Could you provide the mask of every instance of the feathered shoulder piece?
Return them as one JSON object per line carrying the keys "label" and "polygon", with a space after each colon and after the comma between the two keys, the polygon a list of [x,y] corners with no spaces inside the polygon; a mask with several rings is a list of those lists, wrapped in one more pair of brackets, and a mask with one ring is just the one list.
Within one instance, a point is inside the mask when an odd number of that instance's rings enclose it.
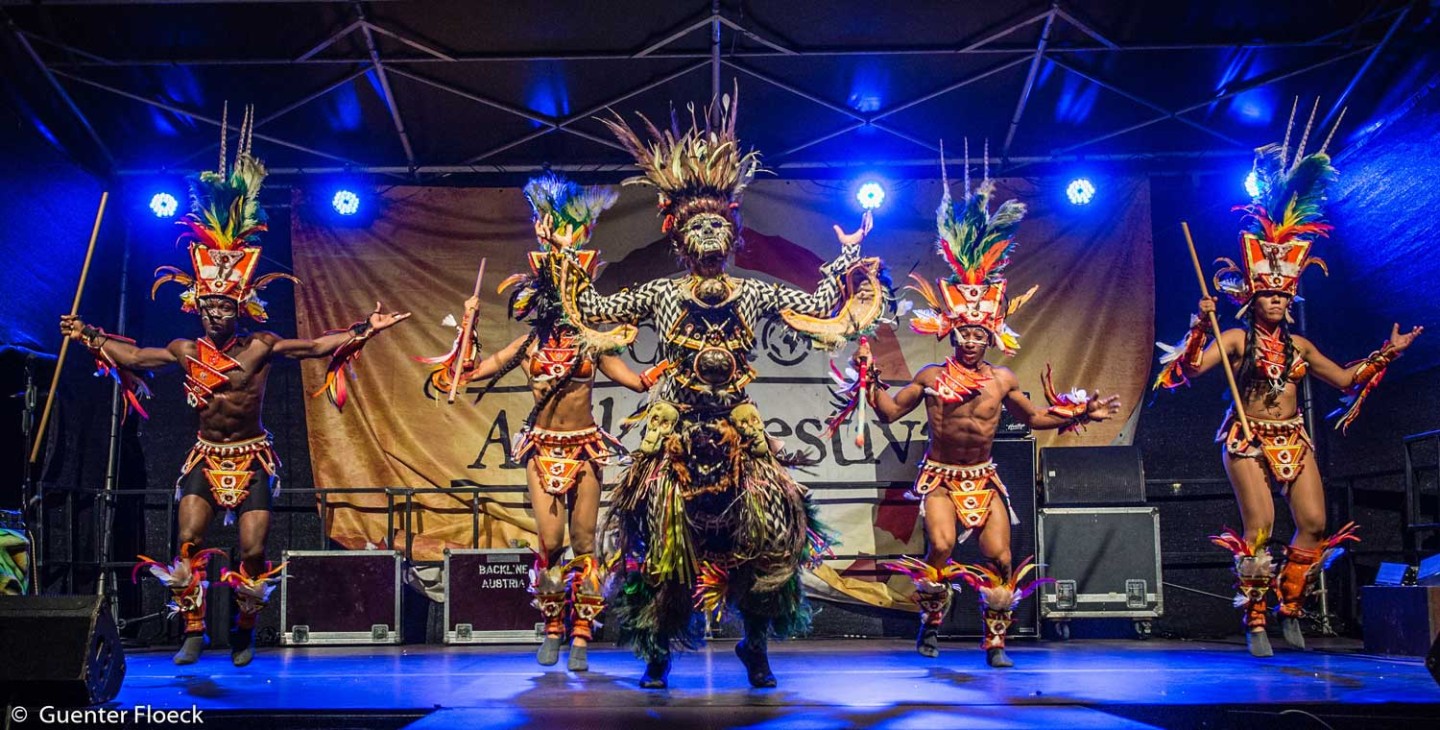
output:
{"label": "feathered shoulder piece", "polygon": [[188,179],[192,209],[181,222],[188,229],[183,237],[193,240],[208,248],[223,250],[231,250],[259,243],[259,234],[267,230],[267,217],[259,203],[260,190],[267,173],[264,164],[251,153],[251,136],[253,132],[253,108],[247,107],[241,126],[240,140],[233,166],[227,169],[223,136],[218,170],[202,172]]}
{"label": "feathered shoulder piece", "polygon": [[639,115],[644,127],[644,138],[617,114],[611,119],[601,119],[632,156],[641,170],[641,174],[625,180],[624,184],[646,185],[657,189],[661,211],[666,217],[663,228],[668,232],[674,225],[676,212],[686,202],[694,200],[712,200],[722,209],[738,206],[742,193],[761,169],[759,151],[742,151],[735,131],[738,103],[738,89],[735,95],[727,94],[718,99],[719,110],[708,108],[698,116],[694,104],[689,105],[689,126],[682,127],[678,116],[672,111],[669,127],[662,130],[643,115]]}
{"label": "feathered shoulder piece", "polygon": [[1006,200],[992,215],[989,203],[994,192],[993,181],[983,180],[961,209],[954,205],[947,182],[937,213],[937,250],[954,271],[959,284],[981,284],[1000,279],[1000,272],[1010,263],[1010,254],[1015,245],[1015,233],[1026,212],[1026,205],[1014,199]]}
{"label": "feathered shoulder piece", "polygon": [[[552,173],[548,173],[543,176],[531,179],[523,189],[537,221],[549,218],[556,233],[573,241],[573,247],[578,248],[588,243],[593,227],[600,215],[618,200],[618,192],[610,186],[582,186]],[[548,245],[542,241],[542,247]]]}

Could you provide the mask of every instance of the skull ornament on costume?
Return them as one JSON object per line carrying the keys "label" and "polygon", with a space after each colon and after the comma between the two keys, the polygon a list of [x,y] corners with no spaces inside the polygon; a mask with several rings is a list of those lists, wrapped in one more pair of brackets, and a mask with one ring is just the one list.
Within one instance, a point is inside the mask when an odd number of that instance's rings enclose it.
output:
{"label": "skull ornament on costume", "polygon": [[764,422],[758,410],[753,404],[745,403],[736,407],[731,411],[730,420],[745,441],[748,448],[752,454],[761,455],[769,453],[769,445]]}
{"label": "skull ornament on costume", "polygon": [[674,432],[674,428],[679,418],[679,411],[668,403],[656,402],[649,407],[647,423],[643,440],[637,451],[642,454],[654,454],[659,452],[665,439]]}

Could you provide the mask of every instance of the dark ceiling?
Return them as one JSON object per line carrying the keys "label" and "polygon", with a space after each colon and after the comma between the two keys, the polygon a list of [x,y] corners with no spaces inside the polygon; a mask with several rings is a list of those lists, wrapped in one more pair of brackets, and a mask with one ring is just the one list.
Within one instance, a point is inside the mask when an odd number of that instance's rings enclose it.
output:
{"label": "dark ceiling", "polygon": [[1392,0],[1307,2],[1105,0],[1092,2],[823,2],[819,0],[532,2],[160,2],[0,0],[8,28],[2,45],[9,94],[41,132],[93,169],[132,175],[213,166],[222,103],[254,105],[258,115],[256,148],[276,174],[374,173],[390,178],[476,183],[545,166],[574,170],[613,170],[629,160],[593,117],[608,108],[658,117],[739,83],[741,137],[762,150],[768,166],[788,175],[823,174],[829,168],[879,164],[933,170],[941,138],[957,157],[962,135],[972,140],[972,158],[987,139],[993,164],[1012,170],[1083,159],[1182,170],[1235,159],[1280,134],[1296,96],[1303,111],[1319,96],[1317,125],[1349,107],[1336,147],[1382,108],[1385,86],[1406,71],[1434,38],[1436,4]]}

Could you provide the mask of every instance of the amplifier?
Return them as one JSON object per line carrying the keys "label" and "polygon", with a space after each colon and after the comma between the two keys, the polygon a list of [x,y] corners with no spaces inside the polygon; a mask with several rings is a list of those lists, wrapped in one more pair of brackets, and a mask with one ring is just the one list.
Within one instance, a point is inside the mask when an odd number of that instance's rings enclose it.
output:
{"label": "amplifier", "polygon": [[[995,435],[995,439],[1020,439],[1032,437],[1032,430],[1028,425],[1015,419],[1011,414],[1008,408],[1002,408],[998,427]],[[1028,399],[1030,394],[1026,392],[1022,394]]]}
{"label": "amplifier", "polygon": [[1144,472],[1140,449],[1134,446],[1100,446],[1096,447],[1052,447],[1041,450],[1041,475],[1046,506],[1145,504]]}
{"label": "amplifier", "polygon": [[446,644],[507,643],[537,643],[543,640],[543,624],[538,611],[531,604],[529,571],[536,553],[528,549],[447,549],[444,553],[444,623]]}
{"label": "amplifier", "polygon": [[392,550],[285,551],[281,591],[281,644],[287,646],[337,644],[400,644],[401,588],[401,554]]}

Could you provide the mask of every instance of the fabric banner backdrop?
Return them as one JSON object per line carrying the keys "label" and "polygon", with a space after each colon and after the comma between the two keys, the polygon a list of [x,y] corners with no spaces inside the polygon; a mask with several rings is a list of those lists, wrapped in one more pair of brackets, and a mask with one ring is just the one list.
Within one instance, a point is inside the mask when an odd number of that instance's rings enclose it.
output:
{"label": "fabric banner backdrop", "polygon": [[[535,545],[522,468],[510,461],[510,440],[534,405],[519,369],[478,402],[475,384],[451,406],[424,391],[428,368],[411,358],[446,353],[456,332],[441,321],[462,311],[481,258],[487,259],[477,338],[492,353],[528,331],[510,320],[496,285],[511,273],[523,271],[525,253],[535,248],[527,203],[519,190],[395,187],[383,192],[378,217],[366,228],[341,228],[308,210],[299,192],[292,221],[299,332],[308,337],[355,322],[381,301],[387,310],[412,311],[415,317],[366,345],[343,414],[318,397],[306,403],[311,456],[316,487],[520,487],[493,491],[418,494],[409,530],[399,518],[391,535],[385,495],[336,494],[327,498],[328,537],[348,548],[410,545],[417,560],[439,560],[445,547],[470,547],[474,533],[471,501],[479,499],[479,546]],[[1030,206],[1008,274],[1014,293],[1038,284],[1038,294],[1008,322],[1021,334],[1021,352],[1011,359],[992,349],[989,360],[1015,369],[1024,390],[1043,406],[1040,375],[1047,363],[1054,365],[1056,387],[1119,393],[1125,403],[1120,417],[1071,436],[1037,433],[1039,446],[1128,443],[1154,357],[1154,291],[1148,180],[1137,178],[1110,179],[1091,207],[1068,206],[1058,180],[1000,179],[997,201],[1014,196]],[[748,389],[773,435],[821,459],[796,477],[813,488],[823,521],[837,533],[843,556],[915,554],[925,549],[916,503],[897,498],[913,478],[927,439],[923,407],[895,424],[867,423],[865,447],[857,446],[851,428],[826,440],[819,436],[830,410],[830,357],[793,336],[777,321],[757,324],[756,382]],[[851,231],[861,218],[846,185],[834,182],[768,180],[751,186],[744,201],[745,244],[731,272],[814,290],[820,265],[838,253],[832,223]],[[680,271],[668,244],[660,235],[653,193],[626,187],[618,204],[601,218],[592,243],[607,263],[596,283],[602,294]],[[932,247],[939,180],[894,183],[862,250],[885,260],[898,289],[912,271],[932,280],[949,272]],[[873,559],[829,560],[806,585],[823,597],[910,609],[908,581],[873,577]],[[895,327],[882,330],[873,349],[885,380],[901,385],[920,368],[949,355],[949,344],[913,334],[903,314]],[[595,390],[596,422],[613,432],[643,397],[600,379]],[[655,362],[656,333],[644,327],[629,355],[636,370]],[[325,364],[315,360],[303,366],[307,392],[321,388]],[[623,439],[633,449],[640,437],[639,428]]]}

